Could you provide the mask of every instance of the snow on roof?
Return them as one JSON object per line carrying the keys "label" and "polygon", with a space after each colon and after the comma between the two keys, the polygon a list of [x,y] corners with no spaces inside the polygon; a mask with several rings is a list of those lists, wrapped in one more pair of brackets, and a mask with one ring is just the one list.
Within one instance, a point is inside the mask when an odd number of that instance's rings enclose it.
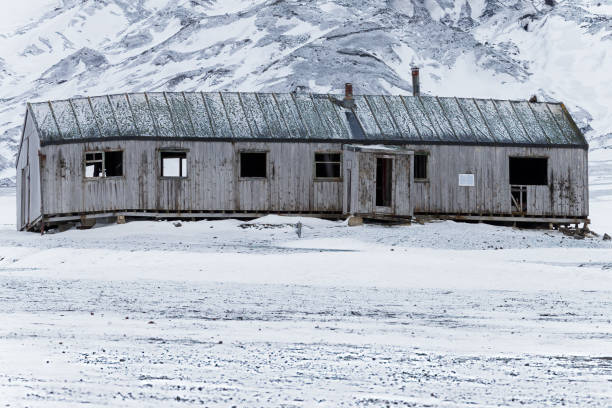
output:
{"label": "snow on roof", "polygon": [[356,95],[354,108],[345,109],[340,102],[341,96],[335,95],[295,93],[179,92],[155,92],[108,95],[29,104],[43,143],[61,143],[75,139],[148,138],[236,139],[339,141],[410,143],[453,143],[587,146],[586,141],[562,104],[428,96],[408,96]]}

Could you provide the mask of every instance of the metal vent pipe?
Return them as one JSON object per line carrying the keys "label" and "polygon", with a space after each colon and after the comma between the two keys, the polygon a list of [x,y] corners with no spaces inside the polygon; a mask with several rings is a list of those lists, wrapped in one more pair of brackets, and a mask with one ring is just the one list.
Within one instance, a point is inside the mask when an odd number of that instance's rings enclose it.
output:
{"label": "metal vent pipe", "polygon": [[412,67],[412,78],[413,96],[420,96],[420,87],[419,68],[417,67]]}

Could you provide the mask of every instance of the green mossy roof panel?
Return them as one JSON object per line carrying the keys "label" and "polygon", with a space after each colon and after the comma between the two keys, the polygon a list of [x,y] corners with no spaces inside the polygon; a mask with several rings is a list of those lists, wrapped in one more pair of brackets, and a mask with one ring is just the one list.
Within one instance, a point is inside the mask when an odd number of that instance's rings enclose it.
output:
{"label": "green mossy roof panel", "polygon": [[348,110],[341,105],[342,96],[300,93],[287,94],[220,92],[154,92],[122,94],[35,103],[29,104],[44,144],[82,139],[152,138],[250,139],[283,140],[300,139],[316,141],[372,141],[400,143],[466,143],[587,146],[586,141],[562,104],[425,96],[404,96],[358,95],[354,97],[354,106]]}

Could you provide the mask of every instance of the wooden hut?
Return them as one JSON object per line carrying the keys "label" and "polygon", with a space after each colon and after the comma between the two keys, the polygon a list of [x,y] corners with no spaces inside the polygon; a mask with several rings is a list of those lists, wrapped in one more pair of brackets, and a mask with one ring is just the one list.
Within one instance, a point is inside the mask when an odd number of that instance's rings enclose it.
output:
{"label": "wooden hut", "polygon": [[29,230],[62,223],[115,216],[158,218],[254,217],[269,213],[298,214],[337,218],[352,215],[376,218],[409,218],[420,215],[471,220],[545,222],[563,224],[588,221],[588,145],[563,104],[428,96],[352,95],[350,88],[345,96],[298,93],[175,92],[121,94],[28,104],[17,161],[17,228]]}

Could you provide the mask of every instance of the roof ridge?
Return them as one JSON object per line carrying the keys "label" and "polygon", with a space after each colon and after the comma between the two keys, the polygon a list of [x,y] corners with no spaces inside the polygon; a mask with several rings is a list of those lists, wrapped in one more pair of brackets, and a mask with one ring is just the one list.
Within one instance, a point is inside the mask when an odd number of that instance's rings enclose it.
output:
{"label": "roof ridge", "polygon": [[[333,96],[344,96],[342,92],[335,93],[333,92],[324,93],[318,92],[284,92],[262,91],[229,91],[225,90],[221,91],[163,91],[144,91],[122,92],[94,95],[78,95],[66,98],[48,100],[32,101],[25,102],[32,104],[38,104],[50,102],[66,102],[76,100],[89,98],[110,97],[122,95],[159,94],[197,94],[201,93],[208,94],[249,94],[282,95],[299,94],[324,97]],[[484,97],[469,97],[455,96],[429,95],[423,94],[417,97],[452,99],[453,98],[461,100],[474,100],[510,102],[527,102],[533,104],[562,105],[563,101],[541,101],[531,102],[526,99],[507,99]],[[388,97],[407,97],[416,98],[417,96],[410,94],[370,93],[362,93],[364,94],[355,93],[354,96],[367,97],[381,96]]]}

